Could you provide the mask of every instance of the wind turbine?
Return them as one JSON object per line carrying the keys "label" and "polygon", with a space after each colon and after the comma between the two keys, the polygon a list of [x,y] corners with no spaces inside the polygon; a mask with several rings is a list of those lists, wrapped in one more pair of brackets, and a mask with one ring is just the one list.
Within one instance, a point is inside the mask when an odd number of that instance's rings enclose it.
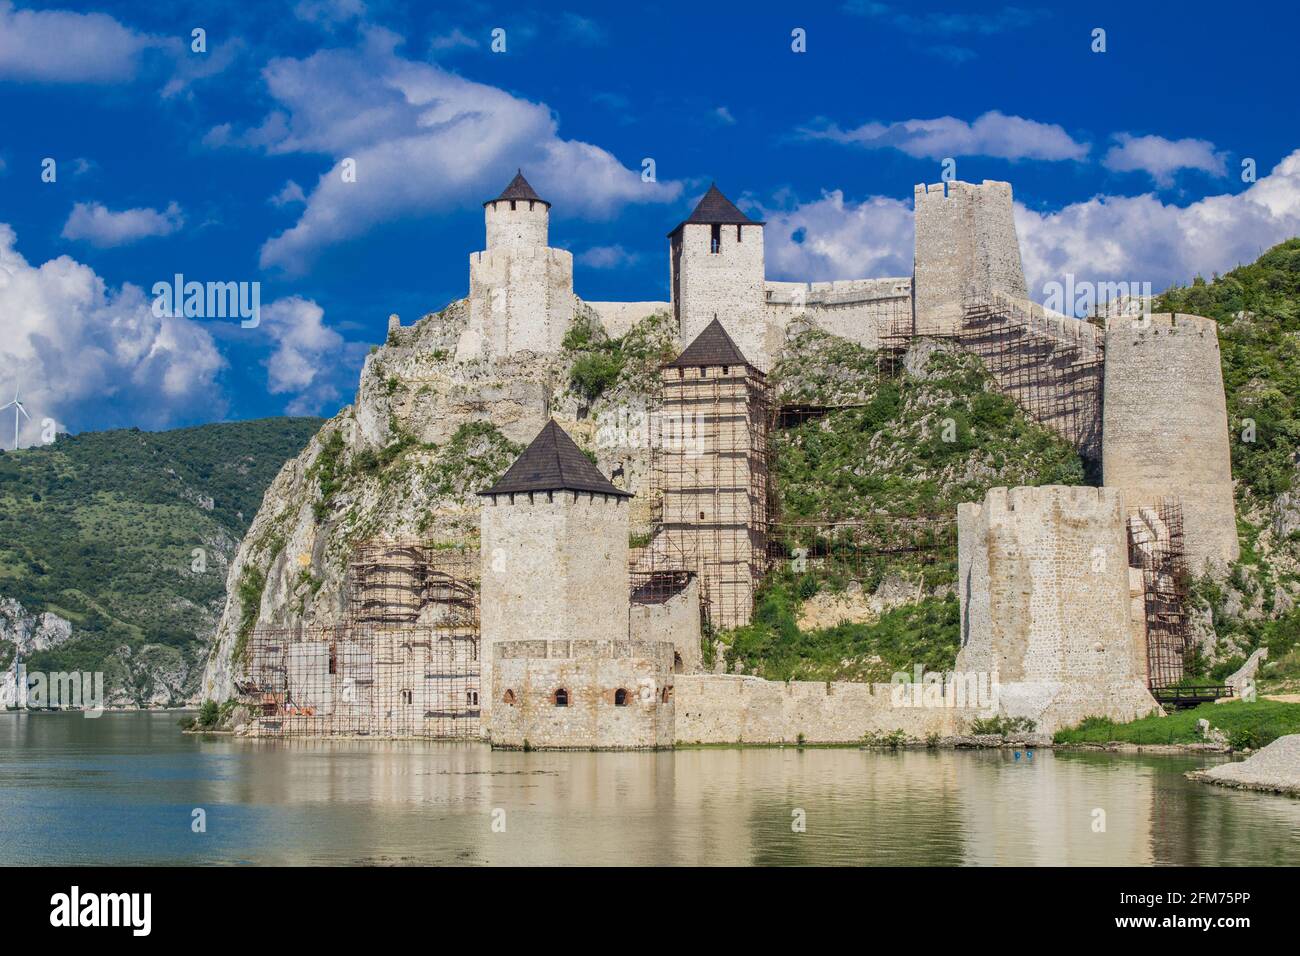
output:
{"label": "wind turbine", "polygon": [[13,406],[15,413],[14,442],[14,451],[18,450],[19,438],[20,414],[29,420],[31,419],[23,404],[19,399],[19,388],[16,384],[14,398],[11,402],[4,406],[0,407],[0,411],[5,411]]}

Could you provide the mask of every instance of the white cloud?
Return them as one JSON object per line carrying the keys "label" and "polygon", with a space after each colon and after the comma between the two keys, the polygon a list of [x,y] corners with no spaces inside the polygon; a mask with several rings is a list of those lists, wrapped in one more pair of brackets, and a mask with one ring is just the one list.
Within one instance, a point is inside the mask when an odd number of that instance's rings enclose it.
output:
{"label": "white cloud", "polygon": [[437,52],[445,52],[465,48],[476,48],[480,46],[479,41],[468,35],[458,27],[445,34],[434,36],[430,41],[430,50]]}
{"label": "white cloud", "polygon": [[347,346],[342,336],[324,324],[324,310],[314,301],[295,296],[274,301],[261,309],[261,326],[275,343],[275,350],[263,363],[268,373],[268,390],[273,394],[294,394],[286,408],[286,414],[313,414],[340,396],[332,371],[339,367]]}
{"label": "white cloud", "polygon": [[620,244],[591,247],[575,257],[580,264],[597,269],[612,269],[634,264],[641,257],[637,254],[629,251]]}
{"label": "white cloud", "polygon": [[362,0],[301,0],[294,7],[293,13],[298,19],[330,28],[364,17],[368,9]]}
{"label": "white cloud", "polygon": [[61,233],[63,238],[71,240],[85,240],[98,247],[105,248],[129,244],[145,238],[170,235],[181,228],[184,218],[178,205],[173,201],[161,212],[151,208],[134,208],[115,212],[98,203],[76,203]]}
{"label": "white cloud", "polygon": [[1016,205],[1016,221],[1030,294],[1039,299],[1046,281],[1063,281],[1066,272],[1090,281],[1151,282],[1154,291],[1247,263],[1274,244],[1300,234],[1300,152],[1289,154],[1269,173],[1241,193],[1209,196],[1185,206],[1168,205],[1152,194],[1128,197],[1102,196],[1067,206],[1056,212],[1041,213]]}
{"label": "white cloud", "polygon": [[1155,135],[1135,137],[1125,132],[1114,135],[1116,144],[1109,149],[1102,161],[1105,168],[1120,172],[1140,171],[1148,173],[1159,186],[1166,188],[1173,184],[1173,173],[1183,169],[1199,170],[1220,177],[1226,175],[1226,154],[1216,151],[1213,143],[1205,140],[1186,138],[1174,141]]}
{"label": "white cloud", "polygon": [[128,81],[135,77],[144,49],[162,44],[159,39],[132,30],[104,13],[85,14],[59,10],[16,10],[11,0],[0,0],[0,78],[59,83],[107,83]]}
{"label": "white cloud", "polygon": [[791,281],[825,281],[839,279],[911,275],[912,270],[913,218],[910,202],[879,196],[869,198],[859,203],[846,202],[842,190],[825,191],[820,199],[783,210],[763,210],[761,218],[766,219],[765,244],[768,272],[772,278]]}
{"label": "white cloud", "polygon": [[713,112],[714,118],[719,122],[725,125],[733,125],[737,122],[730,110],[725,106],[719,106]]}
{"label": "white cloud", "polygon": [[916,158],[941,159],[947,157],[982,155],[1012,160],[1029,159],[1054,161],[1086,159],[1090,146],[1075,140],[1059,125],[1043,123],[1017,116],[1009,116],[996,110],[987,112],[970,122],[947,116],[930,119],[913,119],[886,124],[871,122],[847,131],[824,120],[799,130],[801,136],[811,139],[824,139],[869,149],[894,148]]}
{"label": "white cloud", "polygon": [[[324,49],[304,59],[274,59],[263,72],[270,95],[279,105],[255,128],[240,133],[217,128],[206,141],[263,149],[271,154],[312,153],[330,157],[331,166],[312,188],[300,220],[287,231],[268,240],[261,249],[261,266],[301,272],[320,249],[361,235],[385,221],[462,207],[496,194],[520,166],[539,193],[554,203],[553,214],[606,218],[628,203],[669,202],[680,196],[681,183],[647,183],[603,148],[558,136],[557,121],[549,108],[453,74],[433,64],[408,60],[393,53],[399,38],[386,30],[370,28],[361,49]],[[355,159],[356,182],[344,182],[339,163],[345,158]]]}
{"label": "white cloud", "polygon": [[[225,363],[208,331],[190,319],[155,316],[143,289],[128,283],[114,291],[89,267],[63,255],[34,268],[17,252],[15,231],[0,222],[0,314],[5,316],[5,333],[0,342],[0,393],[11,393],[17,383],[32,419],[22,426],[22,445],[39,442],[44,417],[74,429],[133,426],[156,428],[224,415],[226,405],[215,380]],[[9,446],[13,440],[0,423],[0,443]]]}
{"label": "white cloud", "polygon": [[269,201],[277,207],[282,207],[287,205],[305,203],[307,198],[300,185],[295,180],[288,180],[277,194],[271,197]]}

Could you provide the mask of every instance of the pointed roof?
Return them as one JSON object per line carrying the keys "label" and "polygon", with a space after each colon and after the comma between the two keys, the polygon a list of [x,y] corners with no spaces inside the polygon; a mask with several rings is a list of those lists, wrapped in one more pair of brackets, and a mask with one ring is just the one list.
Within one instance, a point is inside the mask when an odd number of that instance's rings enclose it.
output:
{"label": "pointed roof", "polygon": [[665,367],[675,367],[752,366],[716,317],[673,361],[667,363]]}
{"label": "pointed roof", "polygon": [[496,484],[478,494],[482,496],[489,495],[555,491],[561,490],[611,495],[631,498],[632,494],[612,484],[580,449],[569,435],[552,419],[543,428],[532,442]]}
{"label": "pointed roof", "polygon": [[762,225],[762,222],[750,219],[723,194],[714,182],[697,204],[692,213],[668,234],[671,236],[679,231],[684,225],[692,223],[707,224],[749,224]]}
{"label": "pointed roof", "polygon": [[504,200],[509,201],[526,201],[539,202],[549,207],[550,203],[540,197],[524,177],[520,168],[516,175],[497,198],[485,201],[484,205]]}

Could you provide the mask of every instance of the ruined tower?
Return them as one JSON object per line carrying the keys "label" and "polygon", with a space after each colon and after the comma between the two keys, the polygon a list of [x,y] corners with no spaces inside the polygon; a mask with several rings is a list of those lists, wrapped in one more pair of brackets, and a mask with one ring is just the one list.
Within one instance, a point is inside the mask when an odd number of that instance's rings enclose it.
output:
{"label": "ruined tower", "polygon": [[629,602],[628,571],[628,500],[632,494],[613,485],[552,419],[496,484],[481,493],[481,578],[482,708],[485,721],[500,701],[494,699],[492,677],[497,643],[522,639],[542,641],[625,640],[628,632]]}
{"label": "ruined tower", "polygon": [[1187,566],[1194,573],[1202,572],[1207,561],[1223,564],[1239,557],[1231,469],[1227,414],[1216,322],[1205,317],[1169,313],[1144,316],[1109,317],[1106,324],[1102,448],[1103,483],[1122,492],[1129,515],[1159,507],[1164,497],[1176,497],[1182,505]]}
{"label": "ruined tower", "polygon": [[915,223],[915,252],[914,259],[915,331],[917,335],[953,335],[960,329],[963,305],[997,291],[1022,300],[1028,295],[1014,222],[1011,184],[986,180],[980,185],[958,181],[929,185],[921,184],[914,187]]}
{"label": "ruined tower", "polygon": [[1125,721],[1152,711],[1156,705],[1146,688],[1146,650],[1143,630],[1132,614],[1127,542],[1121,495],[1111,488],[1047,486],[990,489],[982,502],[958,505],[958,587],[961,611],[961,639],[957,672],[996,674],[1002,712],[1035,718],[1045,733],[1094,715]]}
{"label": "ruined tower", "polygon": [[765,568],[767,537],[767,387],[764,375],[751,364],[719,320],[712,320],[679,356],[661,369],[661,408],[659,434],[654,437],[654,488],[652,507],[660,512],[647,558],[658,568],[677,568],[696,573],[710,622],[717,630],[748,624],[752,612],[754,592]]}
{"label": "ruined tower", "polygon": [[693,341],[716,317],[757,368],[764,370],[780,344],[776,333],[770,333],[765,311],[764,253],[764,223],[750,219],[719,191],[712,184],[690,215],[670,233],[670,273],[673,309],[683,343]]}
{"label": "ruined tower", "polygon": [[470,255],[469,323],[458,344],[457,359],[500,358],[519,351],[558,352],[575,310],[572,253],[548,247],[549,203],[541,198],[519,172],[499,196],[484,203],[486,250]]}

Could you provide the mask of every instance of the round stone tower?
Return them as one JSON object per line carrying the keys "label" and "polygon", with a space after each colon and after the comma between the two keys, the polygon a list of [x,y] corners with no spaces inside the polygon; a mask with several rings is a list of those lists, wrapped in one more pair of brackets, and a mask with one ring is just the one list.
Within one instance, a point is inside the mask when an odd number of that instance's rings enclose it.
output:
{"label": "round stone tower", "polygon": [[1155,508],[1166,495],[1180,499],[1183,514],[1185,548],[1189,570],[1201,572],[1207,560],[1221,565],[1239,557],[1230,461],[1229,432],[1216,321],[1192,315],[1167,314],[1111,317],[1106,326],[1102,448],[1104,485],[1121,490],[1129,515],[1141,508]]}
{"label": "round stone tower", "polygon": [[540,198],[523,176],[521,169],[499,196],[484,203],[487,250],[511,248],[532,248],[540,250],[547,248],[550,203]]}

